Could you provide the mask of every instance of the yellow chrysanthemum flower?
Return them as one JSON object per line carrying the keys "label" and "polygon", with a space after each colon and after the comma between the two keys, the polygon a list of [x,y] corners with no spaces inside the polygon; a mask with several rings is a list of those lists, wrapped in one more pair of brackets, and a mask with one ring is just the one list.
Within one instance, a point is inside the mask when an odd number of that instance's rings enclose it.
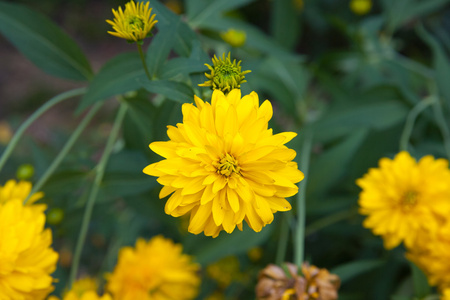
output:
{"label": "yellow chrysanthemum flower", "polygon": [[354,13],[358,15],[364,15],[370,12],[370,11],[372,7],[372,1],[370,0],[351,0],[350,3],[350,8],[353,12]]}
{"label": "yellow chrysanthemum flower", "polygon": [[[92,291],[87,291],[79,295],[73,291],[68,292],[63,298],[62,300],[112,300],[112,298],[110,295],[106,294],[102,296],[98,296],[96,292],[91,290]],[[49,300],[59,300],[59,298],[54,296],[52,296],[47,299]]]}
{"label": "yellow chrysanthemum flower", "polygon": [[113,295],[114,299],[127,300],[152,300],[156,299],[165,300],[187,300],[195,298],[197,294],[200,281],[198,274],[199,265],[192,263],[192,257],[182,253],[182,245],[173,243],[172,241],[161,236],[156,236],[148,242],[142,239],[137,240],[135,248],[129,247],[125,247],[120,250],[118,262],[113,272],[107,276],[108,283],[106,289]]}
{"label": "yellow chrysanthemum flower", "polygon": [[225,42],[234,47],[240,47],[244,45],[246,40],[246,35],[245,31],[232,29],[229,29],[229,30],[220,34],[221,37]]}
{"label": "yellow chrysanthemum flower", "polygon": [[113,21],[107,19],[106,22],[113,26],[114,31],[108,31],[109,34],[125,39],[130,42],[140,42],[149,35],[153,27],[158,21],[154,20],[155,14],[151,15],[152,8],[149,8],[149,2],[139,2],[136,4],[133,0],[125,4],[125,11],[120,6],[117,12],[113,8],[112,11],[115,17]]}
{"label": "yellow chrysanthemum flower", "polygon": [[450,300],[450,288],[446,288],[443,292],[440,298],[440,300]]}
{"label": "yellow chrysanthemum flower", "polygon": [[215,55],[212,59],[213,65],[205,64],[211,72],[211,74],[205,73],[205,76],[209,79],[202,84],[199,84],[199,86],[210,87],[214,90],[219,90],[226,94],[227,93],[234,89],[240,89],[240,85],[246,82],[245,75],[251,72],[251,70],[241,71],[240,61],[236,63],[236,60],[231,61],[230,56],[230,52],[226,58],[224,53],[222,57],[218,59]]}
{"label": "yellow chrysanthemum flower", "polygon": [[[0,186],[0,204],[10,200],[17,199],[21,201],[24,201],[31,191],[32,187],[31,183],[27,181],[23,181],[17,182],[14,180],[8,180],[4,186]],[[32,204],[43,197],[44,194],[41,191],[32,195],[26,204]]]}
{"label": "yellow chrysanthemum flower", "polygon": [[447,222],[447,224],[439,229],[436,234],[431,235],[424,231],[419,232],[418,241],[413,247],[409,248],[406,254],[406,257],[417,265],[427,275],[428,281],[431,286],[438,286],[442,291],[446,288],[450,288],[450,222]]}
{"label": "yellow chrysanthemum flower", "polygon": [[241,98],[241,91],[235,88],[226,97],[219,89],[213,92],[211,104],[195,97],[196,106],[192,104],[182,105],[183,123],[168,127],[169,142],[154,142],[149,145],[152,150],[166,159],[148,166],[143,170],[146,174],[159,177],[158,182],[164,186],[160,193],[160,199],[170,195],[165,207],[165,212],[175,217],[190,213],[190,223],[188,231],[195,234],[203,232],[208,236],[216,237],[222,229],[231,234],[237,225],[241,231],[244,219],[252,229],[258,232],[266,225],[273,221],[273,214],[278,211],[289,211],[292,205],[284,198],[295,195],[299,189],[295,184],[303,179],[304,175],[298,170],[297,163],[293,162],[296,152],[284,145],[297,135],[293,132],[286,132],[273,135],[272,130],[267,128],[273,112],[271,104],[267,99],[260,107],[258,96],[255,92]]}
{"label": "yellow chrysanthemum flower", "polygon": [[12,198],[8,200],[3,198],[0,202],[0,299],[5,300],[43,300],[53,289],[53,278],[49,275],[55,270],[58,254],[51,248],[52,238],[50,229],[44,229],[45,221],[44,211],[47,207],[44,205],[23,205],[23,199],[19,198]]}
{"label": "yellow chrysanthemum flower", "polygon": [[363,222],[364,227],[371,229],[375,235],[382,235],[386,249],[394,248],[403,241],[407,247],[412,247],[420,230],[425,230],[429,233],[436,232],[450,213],[450,171],[448,167],[448,161],[444,159],[435,159],[431,156],[425,156],[418,162],[404,151],[396,155],[395,159],[382,158],[379,162],[379,168],[370,169],[368,173],[355,182],[362,188],[359,199],[360,213],[368,216]]}

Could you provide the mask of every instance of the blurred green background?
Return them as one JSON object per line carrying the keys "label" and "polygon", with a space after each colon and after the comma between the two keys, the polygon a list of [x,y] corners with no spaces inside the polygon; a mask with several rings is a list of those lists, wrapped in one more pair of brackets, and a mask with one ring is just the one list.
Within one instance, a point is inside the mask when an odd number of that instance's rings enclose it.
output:
{"label": "blurred green background", "polygon": [[[426,154],[449,158],[450,52],[450,0],[399,0],[361,1],[371,5],[368,11],[357,10],[349,0],[288,0],[254,1],[196,0],[159,2],[151,0],[158,21],[154,37],[145,41],[144,52],[150,44],[147,59],[151,61],[159,78],[182,84],[188,92],[208,99],[210,90],[196,86],[206,80],[204,63],[211,64],[210,57],[231,51],[231,57],[242,61],[243,70],[252,70],[242,87],[243,94],[256,90],[261,99],[271,99],[275,112],[271,124],[275,132],[295,131],[300,135],[289,144],[300,156],[306,133],[311,134],[313,143],[307,176],[305,249],[307,261],[341,275],[340,299],[405,299],[424,293],[414,281],[402,247],[386,252],[380,239],[361,226],[362,217],[357,214],[358,189],[354,182],[383,157],[392,157],[400,150],[402,135],[405,142],[405,125],[411,110],[428,97],[437,97],[438,101],[426,108],[417,118],[406,145],[413,156],[420,157]],[[275,221],[260,233],[251,232],[249,228],[229,235],[223,232],[215,239],[190,234],[186,231],[188,219],[164,215],[164,200],[158,200],[159,185],[156,180],[142,173],[142,168],[160,159],[148,149],[148,143],[157,140],[167,140],[166,125],[181,122],[181,100],[169,93],[156,96],[124,76],[132,73],[133,54],[128,67],[123,52],[135,51],[135,47],[106,33],[111,27],[104,21],[112,18],[111,8],[125,5],[123,1],[29,1],[8,1],[23,4],[52,20],[74,39],[84,53],[97,76],[91,82],[70,80],[43,72],[27,59],[4,37],[0,35],[0,122],[1,152],[7,144],[9,131],[14,131],[28,115],[56,94],[75,87],[90,86],[83,100],[66,101],[50,111],[31,128],[0,175],[1,184],[14,177],[20,164],[31,164],[36,171],[30,181],[36,181],[44,172],[81,119],[80,111],[94,103],[104,101],[103,107],[62,164],[43,188],[49,222],[54,234],[54,248],[62,255],[57,272],[57,293],[64,289],[89,187],[93,180],[93,171],[110,131],[117,104],[111,97],[118,94],[126,94],[131,107],[122,127],[122,137],[116,142],[95,207],[83,256],[80,273],[100,277],[113,269],[121,246],[134,244],[137,237],[149,238],[161,233],[183,244],[186,252],[193,255],[203,265],[200,300],[217,291],[229,299],[252,299],[259,270],[283,257],[283,238],[287,237],[285,261],[292,261],[297,211],[275,214]],[[220,33],[232,28],[245,31],[247,38],[243,47],[232,47],[220,38]],[[231,282],[221,284],[207,267],[223,259],[230,266]],[[105,64],[114,58],[125,66],[109,69]],[[107,73],[118,75],[115,87],[109,87]],[[155,58],[149,58],[159,50],[164,53]]]}

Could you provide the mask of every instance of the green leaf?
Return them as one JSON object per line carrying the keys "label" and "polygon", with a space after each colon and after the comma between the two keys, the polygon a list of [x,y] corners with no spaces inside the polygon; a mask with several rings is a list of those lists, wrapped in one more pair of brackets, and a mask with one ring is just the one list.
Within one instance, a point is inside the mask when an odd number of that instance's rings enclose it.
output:
{"label": "green leaf", "polygon": [[11,43],[15,45],[22,54],[44,71],[52,75],[66,79],[79,80],[87,80],[91,78],[93,74],[88,61],[82,51],[74,41],[56,25],[44,16],[37,12],[31,10],[24,6],[10,3],[0,2],[0,31]]}
{"label": "green leaf", "polygon": [[[261,232],[255,232],[246,226],[245,225],[243,231],[235,230],[232,234],[228,234],[225,232],[220,233],[218,237],[214,239],[208,238],[202,243],[202,247],[194,247],[192,254],[196,257],[198,262],[203,265],[209,264],[229,255],[236,255],[244,253],[253,247],[260,245],[270,237],[274,227],[269,225],[263,228]],[[205,238],[201,236],[192,237],[192,242],[198,245],[199,239]],[[234,245],[231,248],[230,245]]]}
{"label": "green leaf", "polygon": [[167,80],[153,80],[151,81],[145,78],[144,78],[139,81],[143,88],[152,93],[160,94],[166,97],[171,100],[182,103],[186,103],[193,102],[194,93],[191,87],[183,83]]}
{"label": "green leaf", "polygon": [[106,63],[92,81],[87,92],[82,99],[77,110],[78,112],[99,101],[102,101],[113,96],[136,90],[140,88],[141,86],[138,79],[144,77],[145,75],[141,60],[138,54],[134,52],[132,53],[128,53],[120,54]]}
{"label": "green leaf", "polygon": [[448,105],[450,105],[450,86],[448,83],[448,78],[450,78],[450,61],[446,55],[445,51],[438,41],[421,25],[416,27],[416,30],[418,34],[428,45],[431,49],[433,54],[433,65],[436,72],[436,81],[439,88],[446,100]]}
{"label": "green leaf", "polygon": [[421,299],[425,297],[431,293],[431,289],[428,283],[427,277],[426,276],[415,264],[411,262],[410,264],[411,266],[413,283],[415,296]]}
{"label": "green leaf", "polygon": [[347,134],[355,130],[355,128],[372,128],[376,130],[382,130],[395,125],[404,120],[408,112],[407,107],[398,101],[392,100],[386,100],[384,101],[372,102],[368,103],[358,104],[351,103],[351,105],[343,107],[330,109],[330,112],[322,116],[321,120],[318,121],[312,125],[315,135],[315,139],[322,141],[329,141]]}
{"label": "green leaf", "polygon": [[341,265],[329,271],[339,276],[341,280],[341,283],[345,283],[351,279],[355,277],[376,269],[386,263],[382,260],[376,259],[374,260],[361,260],[352,262],[342,265]]}
{"label": "green leaf", "polygon": [[312,163],[311,165],[307,189],[309,193],[323,193],[345,173],[352,158],[366,137],[368,132],[366,129],[359,129],[331,149],[327,150]]}
{"label": "green leaf", "polygon": [[181,57],[177,58],[173,58],[165,65],[161,75],[161,79],[170,79],[175,77],[180,74],[187,75],[193,73],[204,72],[208,70],[204,63],[188,58]]}
{"label": "green leaf", "polygon": [[294,7],[294,1],[290,0],[278,0],[276,1],[272,1],[272,6],[271,31],[273,36],[278,43],[286,48],[286,49],[293,50],[296,45],[299,35],[301,26],[300,25],[300,20],[298,11],[296,7]]}
{"label": "green leaf", "polygon": [[[228,11],[238,8],[254,1],[255,0],[235,0],[231,1],[227,0],[217,0],[211,1],[188,1],[191,6],[196,4],[196,8],[189,8],[188,12],[192,13],[189,15],[190,23],[196,26],[207,23],[212,22],[219,16]],[[197,14],[192,15],[193,11]]]}
{"label": "green leaf", "polygon": [[147,50],[146,57],[147,65],[151,76],[159,77],[160,73],[163,69],[162,68],[165,63],[170,52],[174,45],[174,39],[167,37],[171,37],[175,36],[181,21],[179,20],[171,26],[162,27],[153,39],[150,45]]}
{"label": "green leaf", "polygon": [[182,21],[180,16],[177,15],[170,10],[164,5],[156,1],[151,1],[150,5],[153,9],[152,12],[156,14],[158,22],[156,25],[160,30],[166,30],[166,32],[171,32],[170,27],[176,26],[176,31],[174,35],[166,38],[173,40],[173,45],[175,52],[182,56],[188,57],[190,55],[192,47],[192,41],[197,39],[197,35],[186,23]]}
{"label": "green leaf", "polygon": [[124,121],[123,130],[124,139],[128,147],[141,150],[147,148],[149,143],[153,140],[153,122],[156,109],[148,99],[136,98],[127,101],[129,109],[127,110],[127,114]]}

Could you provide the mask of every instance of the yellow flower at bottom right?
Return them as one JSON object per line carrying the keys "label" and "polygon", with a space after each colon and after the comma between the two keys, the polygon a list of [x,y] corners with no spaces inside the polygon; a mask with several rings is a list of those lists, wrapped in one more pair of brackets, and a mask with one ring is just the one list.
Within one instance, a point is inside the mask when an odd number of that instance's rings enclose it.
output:
{"label": "yellow flower at bottom right", "polygon": [[416,243],[419,232],[423,231],[433,235],[444,223],[450,212],[450,172],[447,159],[435,159],[429,155],[423,157],[418,162],[405,150],[396,155],[394,159],[384,158],[380,159],[378,168],[373,168],[361,178],[356,181],[357,185],[362,188],[359,198],[360,213],[367,216],[363,223],[364,227],[371,229],[374,234],[383,237],[385,249],[391,249],[403,242],[409,249]]}

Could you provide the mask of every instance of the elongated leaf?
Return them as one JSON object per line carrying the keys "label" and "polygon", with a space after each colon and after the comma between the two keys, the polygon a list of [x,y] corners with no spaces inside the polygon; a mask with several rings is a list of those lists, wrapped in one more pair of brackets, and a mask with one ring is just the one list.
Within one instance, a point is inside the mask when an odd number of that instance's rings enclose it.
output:
{"label": "elongated leaf", "polygon": [[354,105],[351,107],[345,107],[341,109],[334,109],[329,113],[323,116],[320,121],[317,122],[312,126],[315,133],[315,138],[322,141],[326,141],[340,137],[351,132],[357,128],[371,128],[379,130],[385,129],[397,124],[404,120],[408,111],[406,106],[397,101],[394,100],[390,101],[381,101],[359,105]]}
{"label": "elongated leaf", "polygon": [[376,259],[377,260],[361,260],[348,263],[337,267],[331,270],[330,272],[336,274],[340,277],[342,284],[357,276],[373,270],[379,267],[384,264],[384,261]]}
{"label": "elongated leaf", "polygon": [[189,57],[192,47],[192,41],[198,38],[195,33],[184,21],[182,21],[180,16],[176,15],[165,6],[157,1],[151,1],[150,6],[153,7],[153,11],[157,16],[158,24],[157,22],[157,27],[164,31],[165,27],[169,31],[171,30],[168,27],[176,26],[176,31],[174,35],[169,38],[173,40],[174,50],[181,56]]}
{"label": "elongated leaf", "polygon": [[441,91],[447,102],[447,105],[450,105],[450,86],[448,83],[448,78],[450,78],[450,61],[447,56],[443,48],[437,40],[422,26],[417,26],[417,32],[422,39],[426,42],[431,49],[433,54],[433,66],[436,72],[436,81]]}
{"label": "elongated leaf", "polygon": [[169,99],[177,102],[184,103],[192,102],[193,100],[194,93],[191,87],[183,83],[167,80],[153,80],[151,81],[145,78],[140,80],[141,86],[150,92],[157,94],[161,94]]}
{"label": "elongated leaf", "polygon": [[431,289],[428,283],[427,277],[426,276],[415,264],[411,263],[410,263],[412,271],[412,277],[414,286],[414,290],[415,296],[419,298],[423,298],[430,294],[431,293]]}
{"label": "elongated leaf", "polygon": [[170,60],[165,66],[160,78],[165,79],[169,79],[173,78],[179,74],[186,75],[193,73],[204,72],[208,70],[204,63],[188,58],[181,57],[175,58]]}
{"label": "elongated leaf", "polygon": [[44,16],[37,12],[33,11],[22,5],[0,2],[0,31],[11,43],[15,45],[22,54],[44,71],[52,75],[66,79],[79,80],[86,80],[92,78],[92,71],[88,61],[83,53],[76,43],[56,25]]}
{"label": "elongated leaf", "polygon": [[287,49],[293,50],[299,37],[300,28],[300,20],[299,16],[298,11],[294,6],[294,1],[290,0],[279,0],[277,1],[272,1],[272,6],[271,31],[276,41]]}
{"label": "elongated leaf", "polygon": [[167,37],[171,37],[175,36],[178,29],[180,25],[181,20],[178,20],[177,23],[171,26],[161,27],[161,28],[157,35],[153,38],[152,42],[148,48],[146,57],[147,63],[148,68],[151,75],[159,77],[159,75],[174,44],[174,39]]}
{"label": "elongated leaf", "polygon": [[227,0],[201,1],[195,0],[197,1],[190,1],[191,6],[195,5],[197,7],[193,8],[191,7],[188,11],[191,13],[198,13],[195,15],[189,15],[190,23],[196,26],[207,23],[214,20],[220,15],[226,12],[240,7],[249,3],[253,2],[255,0],[237,0],[231,1]]}
{"label": "elongated leaf", "polygon": [[368,131],[365,129],[359,129],[349,136],[343,141],[322,154],[311,166],[308,182],[308,188],[307,186],[308,193],[323,193],[328,188],[345,173],[352,158],[366,137]]}
{"label": "elongated leaf", "polygon": [[117,56],[105,64],[91,83],[86,94],[82,99],[78,108],[77,111],[81,111],[96,102],[105,100],[110,97],[132,91],[140,88],[139,78],[145,77],[145,73],[138,53],[125,53]]}

